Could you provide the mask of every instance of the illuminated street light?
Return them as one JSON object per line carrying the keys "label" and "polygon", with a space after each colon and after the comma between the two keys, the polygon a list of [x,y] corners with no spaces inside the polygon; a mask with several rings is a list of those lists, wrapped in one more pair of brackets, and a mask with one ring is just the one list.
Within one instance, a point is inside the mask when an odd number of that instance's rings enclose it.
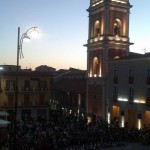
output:
{"label": "illuminated street light", "polygon": [[15,110],[14,112],[15,112],[14,122],[13,141],[13,150],[16,150],[17,149],[16,145],[17,146],[16,142],[16,138],[17,122],[17,115],[18,99],[18,81],[19,65],[19,59],[23,57],[22,47],[23,41],[24,39],[28,39],[29,41],[30,37],[28,35],[34,32],[34,35],[36,32],[36,35],[39,34],[38,29],[37,31],[37,27],[32,27],[28,29],[25,33],[24,32],[20,38],[20,27],[18,27],[18,31],[17,44],[17,59],[16,74],[16,85],[15,98],[15,102],[14,106]]}

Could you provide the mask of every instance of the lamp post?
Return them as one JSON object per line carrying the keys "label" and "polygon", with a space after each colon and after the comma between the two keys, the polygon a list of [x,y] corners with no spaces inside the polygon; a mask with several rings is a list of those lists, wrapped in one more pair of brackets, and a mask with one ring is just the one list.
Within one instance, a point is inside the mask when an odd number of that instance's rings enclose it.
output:
{"label": "lamp post", "polygon": [[2,75],[1,72],[3,69],[3,67],[0,67],[0,96],[2,92],[2,91],[1,78]]}
{"label": "lamp post", "polygon": [[20,27],[18,27],[18,31],[17,42],[17,58],[16,73],[16,85],[15,96],[14,111],[15,115],[14,120],[13,137],[13,150],[16,150],[17,148],[16,139],[17,123],[17,117],[18,101],[18,83],[19,67],[19,59],[23,57],[22,46],[24,38],[25,39],[29,39],[31,38],[27,35],[30,33],[34,31],[35,32],[36,30],[36,33],[40,33],[37,31],[37,27],[32,27],[28,29],[25,33],[24,32],[20,38]]}

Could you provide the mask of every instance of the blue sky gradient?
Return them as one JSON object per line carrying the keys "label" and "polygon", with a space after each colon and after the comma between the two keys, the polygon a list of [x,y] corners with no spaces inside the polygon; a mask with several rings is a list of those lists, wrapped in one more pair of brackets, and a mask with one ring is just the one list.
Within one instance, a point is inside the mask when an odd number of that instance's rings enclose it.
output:
{"label": "blue sky gradient", "polygon": [[[17,41],[17,28],[20,27],[22,35],[29,28],[33,26],[37,26],[41,34],[41,38],[37,39],[33,39],[29,42],[23,42],[23,48],[24,58],[20,60],[20,65],[24,68],[34,68],[40,65],[46,65],[51,66],[57,69],[68,69],[71,67],[82,69],[86,69],[87,59],[87,52],[86,47],[82,46],[87,43],[88,35],[88,13],[86,10],[89,6],[91,0],[1,0],[0,3],[0,49],[1,53],[0,58],[0,64],[16,65]],[[150,10],[149,8],[150,4],[150,0],[130,0],[130,3],[134,6],[131,8],[130,21],[130,41],[134,43],[134,46],[129,47],[131,51],[143,53],[145,48],[147,52],[150,51],[149,41],[150,39],[150,22],[149,18]]]}

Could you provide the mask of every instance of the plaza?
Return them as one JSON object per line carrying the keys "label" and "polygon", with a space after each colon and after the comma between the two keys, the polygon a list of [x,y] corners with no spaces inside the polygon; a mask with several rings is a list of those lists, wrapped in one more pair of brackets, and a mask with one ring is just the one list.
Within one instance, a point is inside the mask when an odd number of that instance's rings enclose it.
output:
{"label": "plaza", "polygon": [[140,150],[149,150],[150,148],[150,146],[143,145],[138,143],[126,143],[125,146],[119,147],[114,147],[105,149],[108,150],[135,150],[133,149]]}

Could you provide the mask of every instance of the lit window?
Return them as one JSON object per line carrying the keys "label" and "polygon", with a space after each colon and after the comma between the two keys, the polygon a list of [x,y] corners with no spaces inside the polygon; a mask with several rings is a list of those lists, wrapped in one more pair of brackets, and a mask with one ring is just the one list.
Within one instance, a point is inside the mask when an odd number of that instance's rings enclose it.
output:
{"label": "lit window", "polygon": [[98,68],[99,64],[98,59],[97,57],[94,57],[93,62],[93,71],[94,77],[97,77],[99,70],[99,66]]}
{"label": "lit window", "polygon": [[95,23],[94,28],[94,37],[99,37],[100,35],[100,23],[98,19]]}

